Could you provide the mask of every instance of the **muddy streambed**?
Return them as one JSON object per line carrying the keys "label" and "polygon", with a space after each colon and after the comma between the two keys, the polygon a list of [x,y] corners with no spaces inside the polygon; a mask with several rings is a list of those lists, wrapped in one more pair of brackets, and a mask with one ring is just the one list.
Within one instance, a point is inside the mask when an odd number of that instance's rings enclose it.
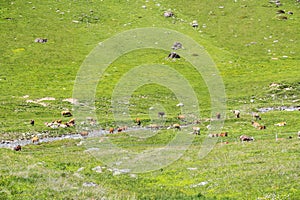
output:
{"label": "muddy streambed", "polygon": [[265,113],[263,112],[278,111],[300,111],[300,106],[280,106],[276,107],[272,107],[258,108],[257,111],[260,112]]}
{"label": "muddy streambed", "polygon": [[[100,130],[98,131],[94,131],[89,133],[88,136],[82,136],[79,134],[75,134],[65,135],[54,137],[48,137],[40,138],[38,142],[34,143],[34,144],[38,144],[40,143],[57,141],[67,139],[83,139],[89,137],[98,137],[107,134],[109,134],[109,132],[105,130]],[[17,139],[19,140],[8,140],[0,141],[0,148],[8,148],[12,149],[18,145],[24,146],[26,145],[33,144],[33,143],[32,140],[28,140],[22,139],[24,140]],[[129,128],[125,131],[124,132],[134,131],[143,130],[152,130],[149,128],[142,127],[138,128]]]}

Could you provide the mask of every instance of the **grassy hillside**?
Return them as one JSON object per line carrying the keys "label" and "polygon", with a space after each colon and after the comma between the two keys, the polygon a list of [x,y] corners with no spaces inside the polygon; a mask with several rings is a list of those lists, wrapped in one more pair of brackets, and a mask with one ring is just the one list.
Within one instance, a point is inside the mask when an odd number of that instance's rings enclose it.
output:
{"label": "grassy hillside", "polygon": [[[175,59],[166,59],[171,50],[153,49],[142,49],[126,53],[110,64],[98,83],[95,95],[95,109],[101,128],[116,127],[111,99],[116,85],[124,76],[136,67],[146,64],[157,64],[174,69],[188,81],[196,95],[199,105],[202,134],[193,143],[185,155],[173,164],[160,170],[143,174],[124,174],[114,177],[108,166],[99,174],[95,173],[92,168],[106,165],[85,152],[86,148],[76,145],[79,141],[65,141],[24,147],[22,152],[15,152],[5,149],[0,149],[3,162],[1,166],[0,199],[31,199],[35,198],[48,199],[99,199],[104,196],[110,199],[279,199],[300,199],[298,177],[299,141],[296,134],[300,129],[299,112],[275,111],[263,113],[261,123],[267,126],[267,130],[256,130],[251,125],[251,113],[259,108],[283,106],[298,106],[300,91],[299,67],[300,59],[299,29],[300,25],[300,4],[294,0],[282,0],[282,5],[278,7],[267,0],[259,1],[254,0],[218,1],[200,0],[172,1],[168,0],[128,1],[35,1],[0,1],[0,92],[0,140],[28,138],[35,134],[41,133],[53,136],[77,132],[76,128],[56,129],[46,127],[44,123],[59,119],[66,123],[72,117],[61,117],[61,111],[68,109],[72,111],[73,105],[66,100],[73,97],[74,84],[79,70],[87,57],[96,46],[123,31],[146,27],[167,28],[184,34],[203,46],[214,62],[224,83],[226,96],[226,116],[223,130],[229,132],[229,138],[220,140],[211,153],[204,159],[198,160],[195,149],[199,149],[208,132],[206,119],[213,117],[210,95],[205,80],[185,58]],[[183,110],[175,106],[179,101],[170,89],[158,84],[148,84],[138,88],[130,95],[129,108],[132,122],[135,117],[140,117],[144,126],[149,124],[158,110],[149,111],[149,107],[156,107],[167,114],[165,125],[181,123],[176,117]],[[140,152],[149,146],[164,146],[174,135],[173,130],[162,130],[155,137],[140,141],[128,134],[110,136],[115,143],[134,152]],[[243,134],[254,136],[256,141],[252,143],[239,144],[238,137]],[[241,110],[241,119],[235,119],[232,113],[233,109]],[[87,182],[97,183],[96,190],[92,187],[82,187]],[[168,18],[163,16],[166,10],[172,11],[175,16]],[[35,38],[48,38],[46,43],[35,43]],[[277,127],[273,125],[282,121],[288,122],[286,127]],[[193,20],[197,20],[199,27],[194,29],[191,24]],[[286,140],[275,142],[275,134]],[[35,120],[34,127],[29,124],[31,119]],[[277,14],[279,10],[284,10],[285,14]],[[167,75],[157,71],[158,76]],[[83,171],[76,171],[83,166]],[[195,185],[203,182],[203,186]],[[192,170],[186,168],[198,168]]]}

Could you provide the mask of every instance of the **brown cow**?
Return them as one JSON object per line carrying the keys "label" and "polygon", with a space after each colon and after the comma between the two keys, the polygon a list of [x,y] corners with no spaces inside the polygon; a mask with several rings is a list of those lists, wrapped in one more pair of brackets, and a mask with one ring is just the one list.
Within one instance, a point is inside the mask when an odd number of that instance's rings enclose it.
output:
{"label": "brown cow", "polygon": [[109,128],[109,133],[113,133],[114,132],[114,128],[110,127],[112,128]]}
{"label": "brown cow", "polygon": [[178,117],[177,118],[182,121],[184,121],[185,120],[185,116],[183,115],[178,115]]}
{"label": "brown cow", "polygon": [[80,132],[80,134],[83,138],[84,137],[88,136],[89,132],[87,131],[84,131]]}
{"label": "brown cow", "polygon": [[75,126],[75,118],[73,118],[68,121],[70,122],[67,122],[68,126]]}
{"label": "brown cow", "polygon": [[284,126],[288,123],[284,122],[280,122],[276,124],[273,125],[278,126]]}
{"label": "brown cow", "polygon": [[14,150],[17,151],[21,151],[22,147],[21,149],[21,145],[16,145],[18,146],[14,147]]}
{"label": "brown cow", "polygon": [[173,128],[179,130],[181,130],[181,128],[180,124],[173,124]]}
{"label": "brown cow", "polygon": [[36,136],[32,138],[32,142],[35,143],[39,142],[39,138]]}
{"label": "brown cow", "polygon": [[139,127],[141,125],[141,121],[140,118],[136,118],[135,122],[136,122]]}
{"label": "brown cow", "polygon": [[228,137],[228,132],[223,132],[218,135],[221,137]]}
{"label": "brown cow", "polygon": [[118,127],[117,130],[117,132],[121,132],[126,130],[128,127],[126,126],[121,126],[123,127]]}

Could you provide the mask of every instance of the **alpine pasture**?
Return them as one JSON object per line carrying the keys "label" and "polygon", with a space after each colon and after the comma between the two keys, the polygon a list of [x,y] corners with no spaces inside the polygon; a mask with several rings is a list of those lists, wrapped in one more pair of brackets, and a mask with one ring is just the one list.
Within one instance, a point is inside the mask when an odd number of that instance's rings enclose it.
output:
{"label": "alpine pasture", "polygon": [[[8,1],[0,1],[0,92],[0,141],[4,148],[0,148],[0,199],[277,199],[300,199],[299,169],[300,165],[300,141],[298,133],[300,129],[300,79],[299,74],[300,54],[299,34],[300,20],[300,2],[295,0],[268,1],[246,0],[218,1],[200,0],[172,1],[168,0],[86,1],[80,0]],[[94,107],[97,118],[86,119],[92,125],[97,125],[105,134],[92,137],[88,129],[80,132],[76,129],[80,125],[73,112],[76,101],[73,97],[74,84],[80,67],[93,49],[102,42],[124,31],[146,27],[163,28],[177,31],[191,38],[202,46],[214,62],[224,83],[226,96],[226,113],[213,113],[209,90],[202,75],[184,58],[167,58],[172,51],[181,52],[171,48],[176,41],[170,42],[170,50],[142,49],[126,53],[111,63],[97,84]],[[131,118],[123,120],[124,126],[118,127],[113,114],[112,97],[116,85],[122,77],[136,67],[145,64],[167,66],[175,70],[188,81],[196,95],[200,112],[196,120],[190,121],[181,111],[187,106],[180,103],[171,89],[155,83],[143,85],[135,90],[127,103]],[[141,173],[111,167],[95,157],[84,144],[95,139],[99,142],[109,140],[122,149],[140,154],[150,149],[163,148],[179,133],[185,129],[185,123],[195,126],[190,132],[200,129],[188,149],[175,161],[158,169]],[[209,136],[218,141],[213,148],[205,157],[200,159],[198,153],[203,143]],[[210,133],[210,123],[218,118],[225,119],[222,132]],[[50,142],[42,142],[42,138],[65,138]],[[134,126],[142,137],[134,137],[131,131]],[[158,70],[151,73],[161,77],[168,75]],[[26,145],[12,146],[17,141],[27,141]],[[67,135],[80,134],[74,139],[68,139]],[[240,116],[236,116],[233,110],[239,110]],[[183,51],[188,48],[182,43]],[[163,121],[163,125],[155,124]]]}

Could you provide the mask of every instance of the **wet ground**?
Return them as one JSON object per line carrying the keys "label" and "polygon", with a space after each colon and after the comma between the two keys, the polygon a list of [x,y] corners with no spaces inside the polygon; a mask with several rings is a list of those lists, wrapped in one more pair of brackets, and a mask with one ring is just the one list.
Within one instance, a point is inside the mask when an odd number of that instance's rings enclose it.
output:
{"label": "wet ground", "polygon": [[256,109],[259,111],[257,112],[261,112],[265,113],[263,112],[278,111],[300,111],[300,106],[280,106],[276,107],[268,107]]}

